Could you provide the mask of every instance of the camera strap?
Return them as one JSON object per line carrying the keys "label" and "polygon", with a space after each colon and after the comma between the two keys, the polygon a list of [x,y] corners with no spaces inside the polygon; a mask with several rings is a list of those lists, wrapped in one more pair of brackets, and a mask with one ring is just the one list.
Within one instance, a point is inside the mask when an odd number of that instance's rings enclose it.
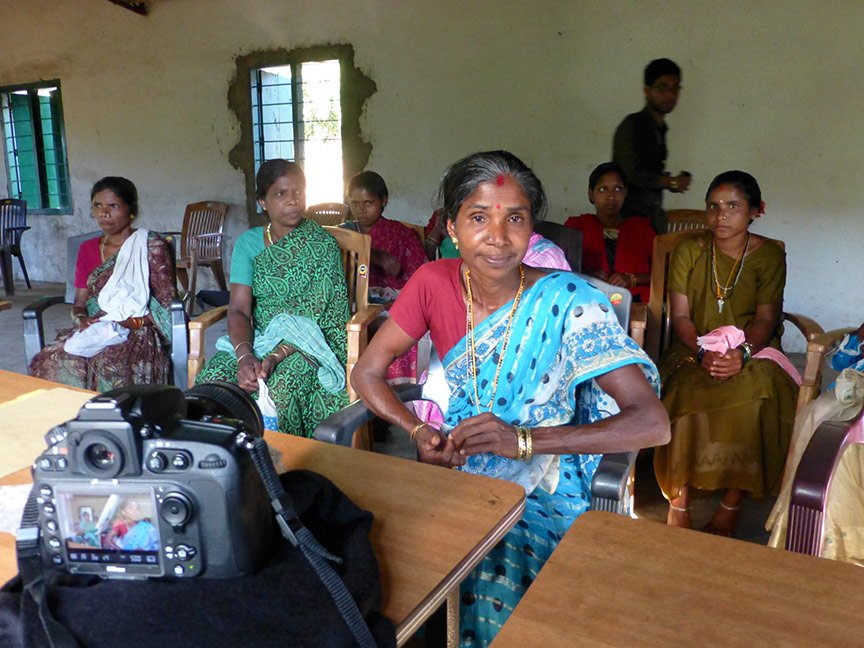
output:
{"label": "camera strap", "polygon": [[18,568],[24,589],[33,599],[37,606],[39,618],[51,648],[80,648],[79,644],[71,632],[56,620],[50,610],[48,603],[48,588],[40,551],[38,517],[38,504],[35,486],[31,491],[26,504],[19,529],[16,534],[16,545]]}
{"label": "camera strap", "polygon": [[342,579],[331,566],[329,562],[342,563],[341,559],[327,551],[304,525],[297,514],[292,500],[283,487],[271,459],[268,447],[263,438],[246,436],[242,441],[249,452],[261,478],[276,514],[276,519],[283,535],[294,547],[298,547],[327,589],[360,648],[373,648],[377,645],[364,618]]}

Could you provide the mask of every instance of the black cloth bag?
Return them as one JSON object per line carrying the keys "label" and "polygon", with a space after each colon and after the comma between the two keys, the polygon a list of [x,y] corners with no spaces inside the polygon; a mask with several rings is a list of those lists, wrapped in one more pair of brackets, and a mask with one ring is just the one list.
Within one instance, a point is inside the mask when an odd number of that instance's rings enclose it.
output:
{"label": "black cloth bag", "polygon": [[[136,581],[60,576],[49,587],[50,608],[55,618],[74,635],[83,648],[155,648],[286,647],[338,647],[354,645],[353,637],[322,582],[301,552],[283,539],[271,562],[255,575],[233,579],[144,580]],[[301,520],[324,547],[344,561],[333,565],[355,600],[379,646],[395,647],[395,627],[379,613],[381,590],[378,564],[368,537],[373,515],[359,508],[326,478],[308,471],[293,471],[280,476],[285,491],[291,496]],[[40,648],[49,646],[32,597],[23,592],[19,576],[7,583],[0,592],[0,648]]]}

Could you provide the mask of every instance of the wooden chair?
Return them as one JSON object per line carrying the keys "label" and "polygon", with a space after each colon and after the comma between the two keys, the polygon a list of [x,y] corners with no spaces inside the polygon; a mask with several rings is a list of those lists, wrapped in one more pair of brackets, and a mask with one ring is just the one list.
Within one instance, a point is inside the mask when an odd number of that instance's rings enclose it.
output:
{"label": "wooden chair", "polygon": [[672,233],[690,230],[700,230],[707,229],[707,224],[704,210],[690,209],[667,210],[667,233]]}
{"label": "wooden chair", "polygon": [[[23,321],[25,357],[28,368],[33,358],[45,345],[45,339],[43,322],[44,312],[49,308],[63,304],[70,305],[74,302],[75,295],[74,278],[78,251],[82,243],[103,234],[101,230],[70,237],[67,240],[67,277],[65,294],[44,296],[27,305],[22,312]],[[176,299],[171,305],[171,355],[173,370],[173,383],[184,390],[188,382],[187,375],[188,337],[187,321],[182,302]],[[165,236],[166,240],[173,249],[173,241],[170,236]]]}
{"label": "wooden chair", "polygon": [[6,198],[0,200],[0,267],[6,295],[14,295],[14,281],[12,269],[12,256],[17,257],[28,289],[32,288],[29,279],[20,244],[21,238],[24,232],[30,229],[26,222],[26,201],[18,199]]}
{"label": "wooden chair", "polygon": [[198,268],[202,266],[209,266],[222,290],[227,290],[223,264],[224,244],[224,228],[228,207],[227,203],[214,201],[204,201],[186,205],[181,232],[168,232],[167,235],[180,235],[180,243],[179,254],[176,260],[177,278],[186,293],[183,300],[188,315],[191,316],[194,305]]}
{"label": "wooden chair", "polygon": [[[368,304],[368,276],[371,245],[370,236],[336,227],[324,227],[326,231],[335,238],[341,249],[352,316],[346,325],[347,339],[346,384],[349,397],[353,401],[357,396],[351,385],[351,373],[357,361],[367,345],[369,325],[382,310],[381,306]],[[227,317],[228,306],[223,306],[205,312],[189,322],[188,386],[192,387],[205,362],[205,337],[207,328]],[[359,435],[355,441],[357,445],[369,447],[370,441]]]}
{"label": "wooden chair", "polygon": [[[652,261],[651,286],[651,294],[647,307],[645,327],[645,350],[655,362],[659,361],[661,354],[670,344],[672,333],[668,303],[668,268],[671,255],[678,243],[685,238],[702,235],[700,231],[684,230],[655,237]],[[825,331],[812,319],[802,315],[783,312],[783,318],[800,330],[808,342]],[[776,241],[781,247],[785,247],[782,241]]]}
{"label": "wooden chair", "polygon": [[323,226],[333,226],[341,224],[348,218],[349,208],[347,204],[335,202],[317,204],[307,207],[306,214],[306,218],[315,222]]}

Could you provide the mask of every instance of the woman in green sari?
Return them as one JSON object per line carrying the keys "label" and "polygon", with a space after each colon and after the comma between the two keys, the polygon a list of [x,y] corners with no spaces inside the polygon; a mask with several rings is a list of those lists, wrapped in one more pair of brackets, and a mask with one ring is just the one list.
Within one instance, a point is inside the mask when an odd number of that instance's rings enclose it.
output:
{"label": "woman in green sari", "polygon": [[275,158],[264,163],[256,175],[256,198],[270,221],[266,226],[253,228],[239,237],[232,253],[230,297],[228,312],[228,334],[217,342],[217,351],[197,378],[197,382],[228,379],[250,393],[259,391],[259,379],[264,380],[278,413],[278,430],[310,437],[319,421],[348,404],[345,387],[346,335],[349,307],[340,251],[336,241],[317,224],[305,219],[305,176],[298,164]]}
{"label": "woman in green sari", "polygon": [[747,231],[751,222],[765,211],[759,187],[752,175],[739,171],[729,171],[716,177],[706,193],[706,216],[709,230],[702,236],[684,239],[673,252],[669,268],[671,322],[676,340],[662,358],[659,366],[663,387],[662,399],[673,425],[670,444],[656,449],[654,463],[657,480],[670,505],[667,523],[689,528],[689,498],[693,489],[726,491],[705,531],[731,537],[737,523],[741,503],[747,493],[757,498],[778,489],[791,434],[798,389],[794,378],[783,368],[791,366],[780,351],[782,309],[786,270],[784,250],[773,241]]}

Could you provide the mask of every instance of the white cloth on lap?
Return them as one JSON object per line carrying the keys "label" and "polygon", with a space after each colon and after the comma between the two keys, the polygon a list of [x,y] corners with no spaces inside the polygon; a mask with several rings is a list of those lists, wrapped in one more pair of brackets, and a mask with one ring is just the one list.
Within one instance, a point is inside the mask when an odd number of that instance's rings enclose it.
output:
{"label": "white cloth on lap", "polygon": [[97,354],[109,346],[126,342],[130,331],[117,323],[132,317],[144,317],[150,312],[148,306],[150,297],[148,251],[148,229],[138,229],[124,242],[117,254],[113,273],[100,292],[98,299],[99,306],[106,314],[99,320],[84,330],[75,332],[64,344],[64,350],[68,353],[88,358]]}

